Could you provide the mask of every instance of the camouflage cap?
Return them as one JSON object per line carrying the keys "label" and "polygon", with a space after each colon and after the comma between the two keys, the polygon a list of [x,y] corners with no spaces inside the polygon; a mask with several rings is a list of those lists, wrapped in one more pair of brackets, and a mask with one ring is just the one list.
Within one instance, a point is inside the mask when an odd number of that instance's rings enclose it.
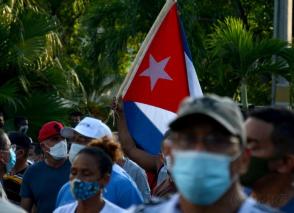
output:
{"label": "camouflage cap", "polygon": [[240,137],[244,146],[246,142],[246,135],[244,126],[243,121],[244,123],[243,117],[239,108],[237,104],[231,99],[227,97],[220,97],[216,95],[207,95],[200,98],[186,98],[181,104],[179,109],[177,118],[170,123],[170,128],[175,131],[184,127],[185,127],[187,118],[197,115],[203,115],[207,116],[211,118],[220,124],[226,129],[233,135]]}

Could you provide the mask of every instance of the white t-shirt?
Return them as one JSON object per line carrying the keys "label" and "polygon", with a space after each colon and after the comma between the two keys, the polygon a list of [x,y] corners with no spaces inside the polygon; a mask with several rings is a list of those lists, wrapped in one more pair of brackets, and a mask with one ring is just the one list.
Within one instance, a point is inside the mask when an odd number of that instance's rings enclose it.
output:
{"label": "white t-shirt", "polygon": [[[105,199],[104,198],[105,204],[100,213],[124,213],[127,211],[123,209],[110,202]],[[77,207],[78,203],[76,200],[74,203],[72,203],[59,207],[56,209],[55,209],[53,213],[74,213]]]}

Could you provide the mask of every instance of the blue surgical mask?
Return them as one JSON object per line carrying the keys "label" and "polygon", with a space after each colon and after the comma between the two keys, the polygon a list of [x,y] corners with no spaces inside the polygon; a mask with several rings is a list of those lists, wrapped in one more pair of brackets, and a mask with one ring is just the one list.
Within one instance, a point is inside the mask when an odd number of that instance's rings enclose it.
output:
{"label": "blue surgical mask", "polygon": [[173,179],[179,191],[185,199],[196,205],[209,205],[219,200],[230,187],[233,181],[232,181],[230,173],[230,164],[233,160],[230,156],[209,153],[205,152],[191,151],[173,151],[174,163],[172,169],[172,173]]}
{"label": "blue surgical mask", "polygon": [[9,152],[10,155],[8,163],[6,165],[6,172],[9,173],[10,173],[14,166],[15,166],[16,160],[16,155],[13,149],[11,148],[10,147]]}
{"label": "blue surgical mask", "polygon": [[82,181],[78,179],[74,179],[74,180],[70,182],[71,187],[71,191],[73,195],[76,200],[86,200],[96,195],[98,192],[100,188],[98,182],[88,182]]}

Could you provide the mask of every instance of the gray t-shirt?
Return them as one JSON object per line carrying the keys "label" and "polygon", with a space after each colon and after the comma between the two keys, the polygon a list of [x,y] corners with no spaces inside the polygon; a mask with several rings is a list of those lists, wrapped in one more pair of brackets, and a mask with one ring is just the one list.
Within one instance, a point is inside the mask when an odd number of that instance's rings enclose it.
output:
{"label": "gray t-shirt", "polygon": [[151,197],[150,189],[147,178],[146,172],[137,164],[133,161],[129,159],[126,157],[124,157],[124,164],[122,167],[129,175],[133,179],[141,193],[145,202],[149,201]]}
{"label": "gray t-shirt", "polygon": [[9,201],[2,198],[0,198],[0,210],[1,208],[0,212],[15,213],[26,213],[26,211],[19,207],[9,202]]}

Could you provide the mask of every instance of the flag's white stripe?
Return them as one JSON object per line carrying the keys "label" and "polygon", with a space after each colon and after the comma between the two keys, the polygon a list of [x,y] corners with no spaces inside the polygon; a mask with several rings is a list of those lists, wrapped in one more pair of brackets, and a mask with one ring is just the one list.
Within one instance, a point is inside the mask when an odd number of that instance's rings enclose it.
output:
{"label": "flag's white stripe", "polygon": [[192,62],[189,57],[188,57],[186,53],[184,53],[185,55],[185,59],[187,75],[189,88],[190,96],[193,97],[199,97],[203,96],[202,90],[197,76],[196,71]]}
{"label": "flag's white stripe", "polygon": [[163,135],[168,129],[168,126],[171,121],[176,117],[176,114],[173,112],[165,110],[161,108],[156,107],[149,105],[141,103],[135,102],[135,103],[137,106],[146,116],[154,125]]}

